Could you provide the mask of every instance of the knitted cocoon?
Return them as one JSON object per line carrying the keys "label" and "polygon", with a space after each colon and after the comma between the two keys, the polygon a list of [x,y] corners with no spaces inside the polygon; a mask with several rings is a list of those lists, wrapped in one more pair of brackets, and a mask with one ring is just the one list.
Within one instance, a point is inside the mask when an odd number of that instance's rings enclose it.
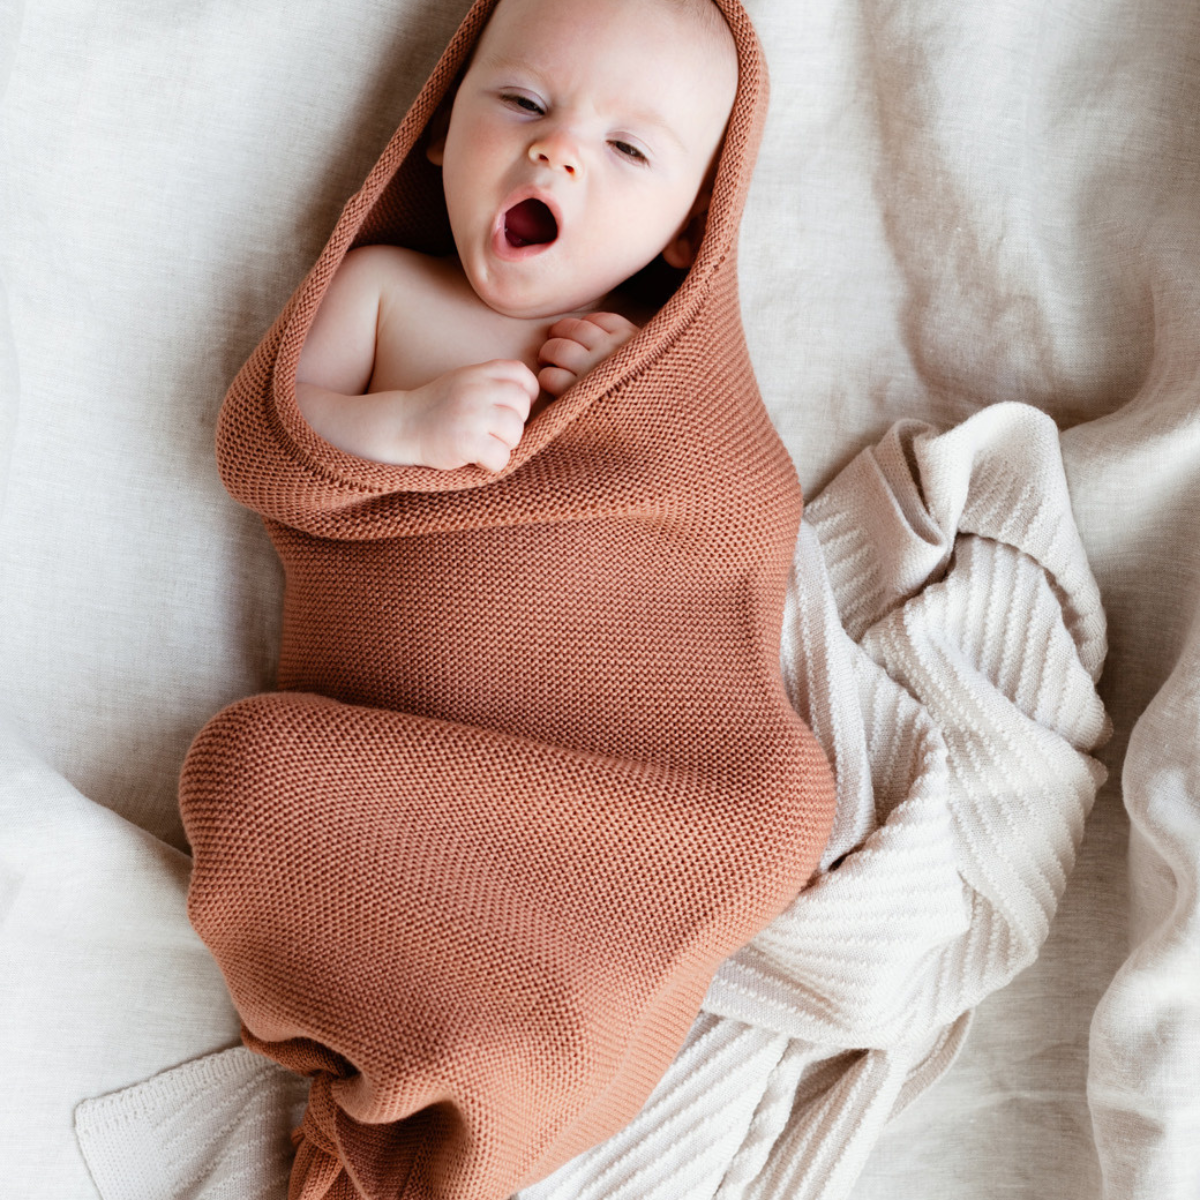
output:
{"label": "knitted cocoon", "polygon": [[232,496],[261,514],[287,571],[279,691],[242,700],[217,714],[196,737],[183,768],[179,801],[194,856],[188,915],[224,972],[249,1047],[313,1079],[291,1179],[291,1200],[358,1196],[410,1200],[500,1200],[615,1132],[635,1116],[681,1046],[718,964],[780,913],[810,878],[831,827],[835,788],[823,754],[788,702],[779,674],[780,620],[802,505],[796,473],[765,412],[748,358],[737,300],[736,233],[767,104],[766,68],[750,22],[734,0],[720,0],[739,50],[739,83],[699,258],[641,333],[532,420],[504,471],[386,466],[340,452],[308,427],[295,402],[296,361],[327,284],[351,247],[387,241],[440,255],[453,250],[438,171],[425,158],[423,137],[496,2],[478,0],[305,279],[231,385],[218,422],[218,466]]}

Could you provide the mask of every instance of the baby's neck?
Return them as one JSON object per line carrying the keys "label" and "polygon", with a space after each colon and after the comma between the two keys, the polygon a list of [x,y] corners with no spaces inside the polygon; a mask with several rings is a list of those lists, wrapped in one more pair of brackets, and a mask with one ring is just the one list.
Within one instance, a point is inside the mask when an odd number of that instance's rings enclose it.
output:
{"label": "baby's neck", "polygon": [[[645,325],[657,311],[636,296],[627,280],[615,289],[591,301],[574,308],[526,319],[533,323],[548,325],[569,316],[582,317],[590,313],[601,312],[614,312],[624,317],[640,327]],[[471,286],[457,253],[452,253],[441,260],[459,274],[467,287]],[[471,288],[472,292],[484,307],[492,308]],[[501,316],[508,316],[495,309],[490,310]]]}

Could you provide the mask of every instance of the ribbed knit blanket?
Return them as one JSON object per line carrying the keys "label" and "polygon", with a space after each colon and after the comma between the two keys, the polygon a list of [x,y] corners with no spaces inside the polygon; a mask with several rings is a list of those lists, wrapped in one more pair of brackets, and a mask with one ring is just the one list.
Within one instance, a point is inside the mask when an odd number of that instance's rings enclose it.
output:
{"label": "ribbed knit blanket", "polygon": [[812,878],[834,817],[834,780],[818,742],[789,702],[779,670],[780,619],[802,506],[797,474],[763,406],[747,353],[737,296],[736,232],[763,123],[768,85],[760,45],[740,5],[723,0],[738,52],[739,80],[697,262],[654,294],[662,308],[638,335],[531,421],[503,471],[386,466],[339,451],[307,426],[294,399],[298,354],[330,279],[352,246],[385,241],[440,255],[452,250],[440,180],[423,141],[495,2],[478,0],[303,283],[231,385],[218,424],[218,468],[231,495],[262,516],[287,573],[278,692],[244,699],[215,716],[196,737],[182,770],[179,805],[193,854],[188,916],[223,971],[249,1047],[312,1079],[308,1108],[296,1133],[293,1200],[501,1200],[616,1132],[635,1116],[683,1043],[718,964],[773,920]]}
{"label": "ribbed knit blanket", "polygon": [[[796,546],[780,655],[788,692],[836,765],[839,812],[817,881],[762,933],[720,967],[686,1043],[640,1113],[622,1131],[519,1194],[526,1200],[837,1200],[847,1196],[883,1124],[942,1074],[965,1036],[972,1007],[1034,961],[1064,887],[1103,768],[1088,753],[1107,736],[1107,720],[1094,689],[1106,649],[1099,597],[1076,533],[1052,421],[1030,408],[1005,403],[984,411],[948,434],[906,421],[853,461],[809,508]],[[238,1047],[78,1106],[76,1130],[103,1200],[274,1200],[284,1195],[292,1154],[288,1133],[306,1099],[297,1077]]]}

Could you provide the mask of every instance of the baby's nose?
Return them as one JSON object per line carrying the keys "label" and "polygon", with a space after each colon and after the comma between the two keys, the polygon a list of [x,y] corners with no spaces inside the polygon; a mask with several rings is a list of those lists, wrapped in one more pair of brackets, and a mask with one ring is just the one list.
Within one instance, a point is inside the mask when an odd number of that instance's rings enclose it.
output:
{"label": "baby's nose", "polygon": [[553,170],[562,170],[569,176],[575,177],[579,174],[582,163],[578,148],[570,138],[561,133],[552,133],[541,136],[530,145],[528,153],[531,160],[536,164],[546,166]]}

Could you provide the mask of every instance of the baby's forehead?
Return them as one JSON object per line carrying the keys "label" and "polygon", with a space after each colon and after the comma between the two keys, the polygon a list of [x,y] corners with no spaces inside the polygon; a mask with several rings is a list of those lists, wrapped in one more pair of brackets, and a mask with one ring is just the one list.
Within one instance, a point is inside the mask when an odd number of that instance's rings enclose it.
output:
{"label": "baby's forehead", "polygon": [[[475,47],[474,55],[500,41],[526,48],[529,40],[520,33],[559,33],[574,26],[584,28],[593,23],[603,26],[609,23],[603,16],[634,17],[643,28],[642,33],[623,42],[630,55],[648,48],[670,52],[674,57],[692,63],[700,73],[716,59],[737,69],[737,47],[724,17],[714,0],[497,0]],[[583,50],[595,61],[614,54],[610,46],[599,52],[594,41],[584,41]]]}
{"label": "baby's forehead", "polygon": [[[678,125],[709,117],[715,98],[725,93],[730,105],[738,82],[737,52],[731,31],[713,0],[499,0],[472,54],[472,69],[527,71],[548,81],[567,81],[578,90],[598,89],[629,112],[650,111]],[[721,124],[729,109],[725,104]]]}

